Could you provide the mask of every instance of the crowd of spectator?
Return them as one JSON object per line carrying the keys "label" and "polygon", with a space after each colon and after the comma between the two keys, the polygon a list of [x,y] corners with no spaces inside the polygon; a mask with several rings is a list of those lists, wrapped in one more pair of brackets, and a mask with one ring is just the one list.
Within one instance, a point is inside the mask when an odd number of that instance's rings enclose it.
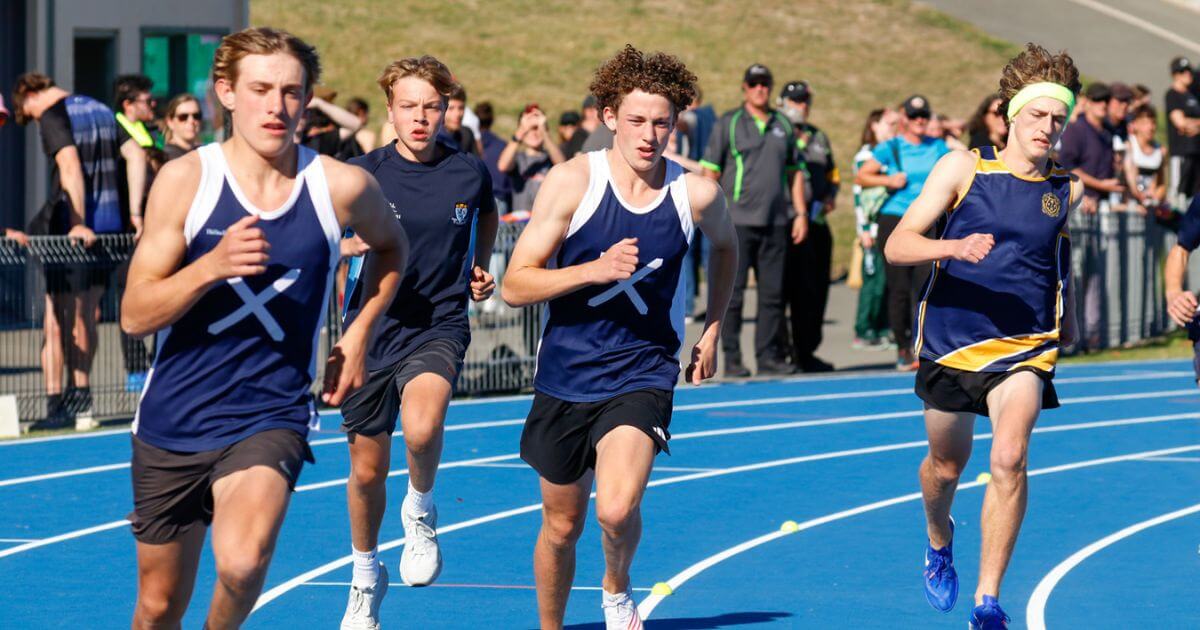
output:
{"label": "crowd of spectator", "polygon": [[[841,181],[829,136],[812,122],[815,86],[800,80],[786,82],[775,95],[776,79],[768,67],[753,63],[741,77],[742,102],[719,116],[701,95],[681,114],[666,156],[721,182],[739,240],[739,268],[722,336],[726,377],[749,376],[740,341],[745,297],[753,271],[756,305],[753,354],[758,375],[829,371],[834,367],[817,356],[829,293],[833,240],[826,216],[836,210]],[[150,79],[139,75],[118,76],[111,105],[61,89],[49,76],[33,72],[21,76],[12,91],[11,108],[17,123],[36,122],[44,153],[53,166],[51,197],[27,226],[5,226],[5,237],[27,244],[27,234],[67,235],[87,248],[102,234],[127,233],[139,238],[147,192],[158,169],[208,141],[226,138],[226,118],[202,95],[178,94],[160,108]],[[852,163],[856,238],[853,276],[861,279],[854,328],[854,348],[896,350],[898,370],[914,370],[912,317],[930,269],[887,265],[881,250],[938,159],[953,150],[1005,145],[1007,127],[999,95],[986,95],[966,121],[937,114],[926,97],[914,93],[894,107],[881,107],[868,113]],[[1166,226],[1173,223],[1200,186],[1200,113],[1190,60],[1180,57],[1170,61],[1172,85],[1163,98],[1167,146],[1157,141],[1159,117],[1147,87],[1098,83],[1087,86],[1056,150],[1056,159],[1085,182],[1086,196],[1078,221],[1085,225],[1107,212],[1151,214]],[[482,157],[490,170],[497,207],[508,222],[527,219],[540,185],[552,167],[581,153],[610,147],[613,139],[593,96],[583,96],[579,110],[559,112],[552,132],[551,113],[531,101],[520,110],[515,132],[506,138],[493,131],[497,108],[486,100],[470,106],[465,89],[449,96],[442,141]],[[97,303],[109,283],[123,283],[123,272],[47,269],[42,362],[50,426],[87,410],[90,404],[89,374],[96,349]],[[344,161],[395,140],[389,123],[374,131],[369,102],[354,96],[339,103],[336,92],[318,88],[297,131],[299,143]],[[1085,230],[1073,246],[1080,249],[1081,350],[1101,347],[1100,291],[1105,275],[1101,244]],[[151,344],[121,336],[128,391],[140,390],[152,359]],[[688,317],[695,317],[706,247],[698,235],[685,263]],[[0,125],[10,114],[0,99]]]}

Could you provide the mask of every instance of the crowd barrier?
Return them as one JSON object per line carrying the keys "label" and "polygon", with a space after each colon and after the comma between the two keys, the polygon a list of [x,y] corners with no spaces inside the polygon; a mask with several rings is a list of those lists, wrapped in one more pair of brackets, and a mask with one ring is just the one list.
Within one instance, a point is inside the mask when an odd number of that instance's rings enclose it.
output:
{"label": "crowd barrier", "polygon": [[[98,419],[132,417],[144,377],[152,362],[154,349],[151,339],[131,339],[119,329],[119,303],[134,245],[131,235],[102,235],[90,249],[63,236],[31,237],[28,247],[0,238],[0,395],[16,395],[21,422],[42,420],[47,414],[45,359],[60,366],[67,408],[73,414],[86,413]],[[1079,288],[1085,270],[1100,274],[1097,299],[1100,309],[1100,344],[1105,347],[1128,345],[1162,334],[1171,327],[1163,306],[1162,262],[1176,237],[1150,216],[1105,210],[1093,215],[1074,214],[1071,219],[1073,271]],[[532,385],[542,314],[542,307],[514,309],[501,302],[498,293],[487,302],[469,304],[472,340],[455,394],[460,397],[526,390]],[[79,309],[94,309],[95,333],[94,358],[89,374],[90,402],[71,395],[80,379],[68,368],[79,363],[69,340],[79,336],[72,323]],[[340,291],[334,291],[319,342],[318,374],[313,387],[319,387],[324,359],[340,334]],[[490,270],[499,282],[523,224],[501,223]],[[46,309],[52,309],[66,343],[62,359],[47,355],[45,342]],[[1081,325],[1088,299],[1081,290],[1077,295]],[[1189,275],[1200,283],[1200,257],[1194,258]]]}
{"label": "crowd barrier", "polygon": [[[15,395],[21,423],[43,420],[47,414],[47,371],[43,365],[59,365],[65,412],[72,418],[83,415],[99,420],[132,417],[144,380],[153,360],[153,338],[134,339],[124,334],[119,327],[120,298],[134,245],[132,235],[101,235],[91,248],[62,236],[31,236],[27,247],[0,237],[0,395]],[[455,395],[468,396],[522,391],[532,384],[541,314],[541,307],[514,309],[504,304],[497,294],[485,302],[469,304],[472,339]],[[91,310],[93,317],[82,322],[94,322],[94,359],[86,375],[90,401],[78,393],[84,375],[70,368],[84,363],[79,352],[72,349],[75,338],[89,338],[75,332],[76,311]],[[314,391],[321,385],[324,360],[340,335],[340,291],[334,291],[328,307],[326,324],[320,334]],[[499,281],[523,224],[501,223],[491,270]],[[51,326],[58,322],[65,356],[58,360],[44,342],[47,308],[58,315],[49,319]]]}

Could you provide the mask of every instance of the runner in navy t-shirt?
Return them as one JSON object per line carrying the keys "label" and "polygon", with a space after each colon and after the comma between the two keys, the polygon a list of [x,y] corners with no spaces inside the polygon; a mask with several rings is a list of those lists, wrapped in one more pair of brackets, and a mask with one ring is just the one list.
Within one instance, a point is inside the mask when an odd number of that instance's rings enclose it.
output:
{"label": "runner in navy t-shirt", "polygon": [[[433,583],[441,570],[441,557],[435,533],[437,516],[432,491],[441,453],[445,415],[470,339],[466,300],[485,301],[495,288],[492,276],[486,272],[498,224],[489,172],[481,158],[437,141],[448,99],[458,88],[447,67],[431,56],[399,60],[386,67],[379,82],[387,97],[389,120],[397,133],[396,141],[351,161],[374,175],[380,184],[396,218],[409,234],[412,254],[398,293],[372,335],[367,364],[369,375],[364,387],[348,398],[342,408],[344,429],[349,435],[352,470],[347,488],[354,560],[353,582],[342,628],[377,627],[379,606],[388,586],[387,573],[376,558],[378,533],[385,509],[392,434],[400,411],[409,472],[408,491],[401,509],[406,539],[399,570],[405,583],[416,587]],[[362,296],[354,280],[358,269],[371,267],[371,252],[353,262],[347,289],[347,325],[355,321]]]}

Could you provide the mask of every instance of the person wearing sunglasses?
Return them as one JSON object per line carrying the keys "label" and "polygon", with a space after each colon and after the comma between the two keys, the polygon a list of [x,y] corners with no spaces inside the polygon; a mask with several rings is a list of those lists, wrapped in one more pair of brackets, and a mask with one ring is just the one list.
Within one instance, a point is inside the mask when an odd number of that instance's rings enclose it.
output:
{"label": "person wearing sunglasses", "polygon": [[[879,211],[878,226],[879,248],[883,249],[910,205],[915,201],[935,163],[952,150],[943,139],[928,137],[928,127],[932,113],[928,100],[920,95],[912,95],[901,104],[901,134],[876,146],[872,152],[872,157],[863,164],[856,177],[856,183],[863,187],[886,186],[890,194]],[[915,371],[917,364],[912,348],[913,334],[912,327],[919,293],[932,268],[927,264],[900,266],[889,263],[884,267],[888,289],[888,318],[897,346],[897,371]]]}
{"label": "person wearing sunglasses", "polygon": [[203,118],[199,101],[195,96],[185,93],[174,97],[168,104],[165,117],[165,127],[163,131],[165,140],[163,150],[168,160],[179,158],[195,148],[199,143],[199,135]]}
{"label": "person wearing sunglasses", "polygon": [[807,213],[801,212],[789,218],[789,199],[793,208],[805,208],[804,177],[799,175],[801,155],[796,146],[793,125],[783,114],[769,106],[773,78],[770,70],[762,64],[753,64],[745,72],[742,84],[744,104],[721,115],[711,133],[701,163],[710,178],[719,182],[726,195],[738,240],[738,268],[732,295],[721,334],[725,359],[725,378],[748,377],[751,371],[743,364],[740,340],[744,296],[750,269],[754,269],[757,285],[757,315],[754,347],[757,371],[761,375],[793,374],[796,368],[785,360],[792,352],[778,335],[784,327],[784,278],[786,254],[789,242],[804,241],[808,225]]}

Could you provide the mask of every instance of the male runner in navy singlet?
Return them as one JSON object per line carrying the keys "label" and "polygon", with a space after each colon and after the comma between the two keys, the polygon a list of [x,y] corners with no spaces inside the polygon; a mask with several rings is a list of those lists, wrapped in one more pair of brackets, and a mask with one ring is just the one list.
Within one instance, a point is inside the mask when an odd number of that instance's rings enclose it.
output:
{"label": "male runner in navy singlet", "polygon": [[685,285],[679,272],[696,226],[711,240],[707,318],[701,338],[692,350],[686,379],[695,385],[714,374],[719,331],[729,300],[736,268],[736,238],[719,185],[661,157],[678,116],[695,98],[695,77],[677,58],[659,52],[648,56],[629,46],[600,67],[590,88],[603,109],[604,122],[615,134],[614,148],[580,155],[551,169],[535,201],[530,222],[514,250],[502,288],[503,298],[514,307],[546,301],[547,311],[539,352],[533,404],[521,439],[521,456],[541,475],[543,522],[533,555],[541,627],[560,629],[574,575],[575,546],[583,527],[594,477],[597,490],[596,506],[606,561],[601,604],[609,630],[642,628],[630,590],[629,571],[641,533],[640,504],[656,453],[667,448],[674,387],[679,379]]}
{"label": "male runner in navy singlet", "polygon": [[401,226],[391,217],[377,183],[363,170],[322,157],[294,143],[294,130],[320,74],[316,50],[289,33],[256,27],[226,37],[214,56],[213,77],[217,97],[232,116],[233,136],[222,144],[210,144],[163,167],[151,191],[143,236],[133,258],[122,305],[122,328],[135,337],[157,332],[158,354],[146,383],[132,429],[133,532],[137,540],[139,583],[133,628],[179,627],[191,595],[206,531],[211,524],[217,579],[205,626],[214,630],[240,626],[259,595],[290,496],[304,462],[313,460],[305,436],[316,415],[311,389],[317,348],[343,228],[352,228],[375,253],[364,279],[364,303],[358,320],[345,332],[326,365],[323,400],[335,406],[364,381],[366,344],[371,325],[391,301],[403,271],[408,246]]}

